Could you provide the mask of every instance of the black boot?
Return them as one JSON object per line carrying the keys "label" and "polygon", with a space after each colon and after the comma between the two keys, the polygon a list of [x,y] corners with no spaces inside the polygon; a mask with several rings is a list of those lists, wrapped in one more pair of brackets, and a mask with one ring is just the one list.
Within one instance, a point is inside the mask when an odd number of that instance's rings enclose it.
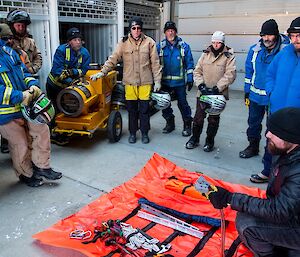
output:
{"label": "black boot", "polygon": [[171,117],[167,119],[166,118],[166,122],[167,122],[165,127],[163,129],[163,133],[169,133],[173,131],[174,129],[175,131],[175,119],[173,115],[172,117]]}
{"label": "black boot", "polygon": [[136,143],[136,133],[130,133],[130,135],[128,139],[128,142],[131,143],[131,144]]}
{"label": "black boot", "polygon": [[34,187],[38,187],[43,185],[43,180],[39,178],[37,178],[33,175],[32,177],[27,177],[23,175],[21,175],[20,174],[19,179],[23,184],[24,182],[27,186]]}
{"label": "black boot", "polygon": [[43,169],[44,168],[38,168],[37,166],[33,165],[34,176],[35,178],[39,178],[43,177],[49,180],[57,180],[61,178],[62,177],[62,173],[61,172],[57,172],[55,171],[51,168],[47,168]]}
{"label": "black boot", "polygon": [[192,123],[192,119],[189,119],[184,121],[184,125],[182,133],[182,136],[186,137],[191,135],[191,129]]}
{"label": "black boot", "polygon": [[5,138],[1,137],[1,153],[9,153],[8,142]]}
{"label": "black boot", "polygon": [[258,155],[259,151],[259,142],[261,142],[257,139],[251,139],[253,140],[249,140],[249,146],[244,149],[244,150],[239,153],[239,157],[242,158],[250,158],[254,156]]}
{"label": "black boot", "polygon": [[150,141],[148,134],[149,133],[143,132],[142,135],[142,143],[144,144],[148,144]]}
{"label": "black boot", "polygon": [[196,148],[199,144],[200,135],[202,132],[202,128],[199,126],[195,126],[194,124],[193,129],[193,134],[192,136],[186,144],[186,148],[188,149],[192,149]]}
{"label": "black boot", "polygon": [[206,142],[203,148],[203,149],[205,152],[209,152],[213,151],[214,147],[214,138],[208,137],[206,138]]}

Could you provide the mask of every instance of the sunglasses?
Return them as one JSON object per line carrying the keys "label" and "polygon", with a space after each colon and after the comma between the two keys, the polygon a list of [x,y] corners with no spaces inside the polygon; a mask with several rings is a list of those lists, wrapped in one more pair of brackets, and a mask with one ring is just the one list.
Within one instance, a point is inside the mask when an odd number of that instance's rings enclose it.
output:
{"label": "sunglasses", "polygon": [[4,41],[12,40],[13,38],[13,36],[4,36],[0,38]]}
{"label": "sunglasses", "polygon": [[135,30],[141,30],[141,27],[133,27],[130,29]]}

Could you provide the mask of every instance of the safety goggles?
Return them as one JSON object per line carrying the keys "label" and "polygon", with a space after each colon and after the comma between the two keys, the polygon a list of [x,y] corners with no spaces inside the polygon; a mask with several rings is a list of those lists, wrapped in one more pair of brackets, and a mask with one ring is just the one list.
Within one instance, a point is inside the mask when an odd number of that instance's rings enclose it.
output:
{"label": "safety goggles", "polygon": [[132,30],[137,30],[141,31],[141,27],[139,26],[135,27],[131,27]]}

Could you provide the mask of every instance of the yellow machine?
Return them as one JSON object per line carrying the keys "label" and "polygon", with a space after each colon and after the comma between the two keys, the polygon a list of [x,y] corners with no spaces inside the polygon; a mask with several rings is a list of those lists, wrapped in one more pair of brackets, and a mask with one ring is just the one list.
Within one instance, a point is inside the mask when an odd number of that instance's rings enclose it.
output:
{"label": "yellow machine", "polygon": [[108,137],[111,142],[116,142],[120,140],[122,132],[122,118],[119,109],[119,104],[112,104],[112,92],[117,83],[117,71],[110,71],[106,76],[95,81],[90,80],[90,76],[101,71],[99,70],[89,70],[85,76],[86,82],[74,86],[70,86],[62,90],[57,97],[57,103],[58,107],[61,112],[56,116],[55,120],[56,126],[52,132],[69,136],[74,134],[85,135],[92,137],[94,133],[97,129],[107,129]]}

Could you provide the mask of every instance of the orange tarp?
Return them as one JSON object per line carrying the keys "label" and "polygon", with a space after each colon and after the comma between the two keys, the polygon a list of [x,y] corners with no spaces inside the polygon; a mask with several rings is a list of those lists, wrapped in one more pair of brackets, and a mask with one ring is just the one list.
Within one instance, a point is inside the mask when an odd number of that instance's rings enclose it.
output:
{"label": "orange tarp", "polygon": [[[212,207],[209,201],[202,199],[196,199],[189,196],[180,194],[165,188],[165,185],[169,177],[173,176],[186,183],[194,183],[201,174],[189,171],[177,166],[173,163],[155,153],[144,167],[135,177],[114,189],[83,208],[78,212],[66,218],[61,220],[51,227],[32,236],[45,244],[73,249],[78,251],[90,257],[95,257],[104,256],[116,249],[112,246],[106,247],[103,242],[99,240],[95,243],[85,245],[81,243],[82,241],[69,238],[70,232],[78,229],[89,230],[93,231],[95,225],[110,219],[121,219],[128,215],[132,210],[138,206],[138,199],[142,197],[157,204],[185,213],[196,215],[201,215],[220,219],[220,212]],[[193,249],[199,241],[199,239],[189,235],[176,237],[171,243],[172,247],[169,253],[177,257],[187,256]],[[259,197],[265,197],[265,192],[259,189],[213,179],[204,175],[205,178],[214,185],[225,187],[230,191],[244,193]],[[219,228],[207,242],[204,247],[197,256],[207,257],[220,256],[220,244],[221,234]],[[237,235],[234,224],[236,213],[228,207],[224,210],[225,218],[229,223],[226,232],[226,249],[228,249]],[[174,230],[157,224],[146,233],[162,241],[169,236]],[[126,222],[136,227],[142,228],[150,222],[135,216]],[[248,257],[253,256],[244,246],[238,248],[238,253]],[[193,222],[192,225],[196,226],[203,230],[207,231],[210,226]]]}

